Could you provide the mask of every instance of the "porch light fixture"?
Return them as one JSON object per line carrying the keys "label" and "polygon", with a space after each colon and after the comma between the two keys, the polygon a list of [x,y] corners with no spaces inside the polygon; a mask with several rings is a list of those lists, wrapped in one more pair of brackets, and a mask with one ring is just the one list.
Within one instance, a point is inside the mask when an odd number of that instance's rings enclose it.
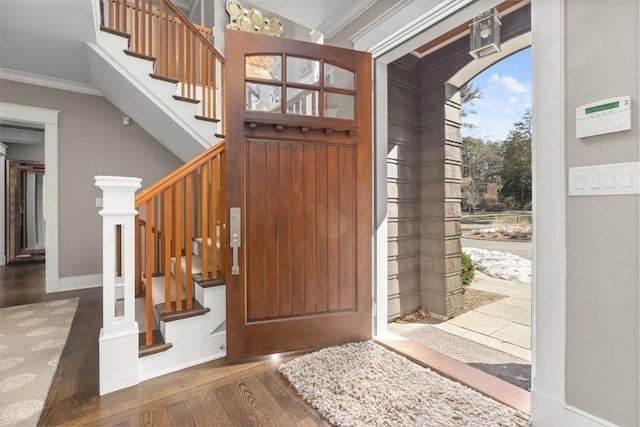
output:
{"label": "porch light fixture", "polygon": [[267,18],[263,17],[262,13],[256,9],[247,10],[236,0],[226,0],[226,10],[230,17],[230,21],[226,28],[242,31],[270,35],[278,37],[283,33],[284,29],[282,21],[276,17]]}
{"label": "porch light fixture", "polygon": [[474,18],[470,26],[470,54],[476,59],[501,51],[500,44],[500,28],[501,24],[499,12],[494,8],[489,10]]}

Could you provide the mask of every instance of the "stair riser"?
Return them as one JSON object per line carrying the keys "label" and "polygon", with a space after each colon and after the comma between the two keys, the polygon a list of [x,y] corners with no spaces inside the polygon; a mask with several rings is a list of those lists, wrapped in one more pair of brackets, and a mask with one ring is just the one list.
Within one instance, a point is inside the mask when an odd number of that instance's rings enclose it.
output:
{"label": "stair riser", "polygon": [[167,351],[147,356],[139,359],[139,380],[143,381],[174,372],[209,361],[225,357],[226,355],[226,333],[221,333],[213,337],[209,337],[195,341],[177,343]]}
{"label": "stair riser", "polygon": [[140,358],[140,380],[145,380],[226,356],[226,332],[211,333],[226,320],[226,286],[220,286],[205,288],[195,284],[195,297],[201,305],[212,310],[203,315],[169,322],[160,321],[160,329],[166,342],[171,343],[173,347],[163,352]]}
{"label": "stair riser", "polygon": [[211,309],[210,313],[211,317],[211,325],[216,327],[226,319],[226,286],[219,286],[207,288],[203,288],[196,284],[195,287],[195,296],[198,301],[203,307],[207,307]]}

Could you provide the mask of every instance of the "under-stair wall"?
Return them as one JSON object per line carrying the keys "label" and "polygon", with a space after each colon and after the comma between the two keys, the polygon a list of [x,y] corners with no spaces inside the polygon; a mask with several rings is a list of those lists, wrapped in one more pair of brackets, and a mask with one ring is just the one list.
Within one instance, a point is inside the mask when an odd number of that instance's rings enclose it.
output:
{"label": "under-stair wall", "polygon": [[[135,2],[123,0],[94,0],[95,21],[106,23],[96,28],[96,42],[87,44],[88,59],[93,83],[111,102],[184,161],[188,161],[203,151],[219,142],[222,132],[222,108],[224,60],[202,34],[203,30],[185,24],[178,28],[176,23],[185,17],[176,17],[172,9],[163,11],[167,22],[171,21],[173,27],[152,20],[158,13],[148,0]],[[138,52],[149,46],[154,46],[154,39],[157,47],[147,52],[159,56],[171,56],[171,62]],[[168,31],[175,33],[181,31],[180,37],[171,42],[168,35],[162,35]],[[169,45],[178,49],[178,43],[183,51],[169,51]],[[170,4],[169,0],[160,0],[159,5]],[[145,46],[140,44],[146,34]]]}

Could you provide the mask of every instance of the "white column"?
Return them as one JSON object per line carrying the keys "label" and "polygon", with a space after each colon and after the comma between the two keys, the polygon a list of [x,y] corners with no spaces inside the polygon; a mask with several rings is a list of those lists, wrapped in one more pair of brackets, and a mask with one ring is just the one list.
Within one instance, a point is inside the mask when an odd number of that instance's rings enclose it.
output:
{"label": "white column", "polygon": [[[138,326],[135,320],[135,240],[134,234],[135,216],[138,212],[134,209],[135,191],[141,187],[141,179],[128,177],[96,176],[96,184],[103,192],[103,209],[99,212],[103,219],[103,327],[100,333],[100,394],[102,395],[134,385],[138,383]],[[122,242],[122,278],[116,278],[116,233],[118,225],[121,226]],[[116,288],[118,295],[124,296],[124,316],[115,317]]]}
{"label": "white column", "polygon": [[5,242],[5,192],[6,182],[5,184],[6,174],[5,170],[6,164],[6,148],[8,147],[0,142],[0,265],[6,265]]}

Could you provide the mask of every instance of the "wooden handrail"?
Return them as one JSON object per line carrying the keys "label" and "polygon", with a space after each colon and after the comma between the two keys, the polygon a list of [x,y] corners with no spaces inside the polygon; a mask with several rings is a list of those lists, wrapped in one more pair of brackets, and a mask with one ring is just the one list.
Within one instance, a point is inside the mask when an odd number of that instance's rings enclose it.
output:
{"label": "wooden handrail", "polygon": [[164,189],[182,179],[211,158],[225,150],[225,142],[221,141],[216,145],[210,148],[187,163],[182,165],[141,192],[137,194],[135,204],[137,208],[144,203],[156,196]]}
{"label": "wooden handrail", "polygon": [[[136,261],[135,270],[139,281],[144,278],[146,321],[146,344],[151,345],[153,322],[153,277],[164,276],[164,312],[170,312],[193,308],[193,241],[200,239],[201,278],[205,280],[220,277],[225,270],[226,256],[224,247],[226,226],[226,219],[224,207],[225,195],[225,143],[223,141],[159,180],[137,196],[135,200],[135,207],[139,214],[135,232]],[[184,298],[186,307],[183,303],[182,283],[184,283]],[[185,267],[183,276],[183,257]],[[175,304],[171,303],[175,295]],[[174,279],[172,283],[172,269]]]}
{"label": "wooden handrail", "polygon": [[190,21],[178,7],[174,4],[172,0],[159,0],[163,3],[177,16],[182,20],[184,24],[192,30],[201,40],[210,51],[224,64],[225,61],[223,56],[219,53],[211,43],[201,32],[198,28],[206,28],[204,27],[198,26]]}
{"label": "wooden handrail", "polygon": [[[210,42],[211,30],[190,22],[181,10],[175,6],[171,0],[102,0],[102,22],[106,27],[121,33],[130,34],[129,50],[145,57],[154,58],[154,75],[170,81],[180,82],[178,95],[182,98],[199,101],[197,118],[223,123],[224,111],[222,100],[224,96],[224,74],[225,60]],[[222,127],[219,132],[224,133]]]}

